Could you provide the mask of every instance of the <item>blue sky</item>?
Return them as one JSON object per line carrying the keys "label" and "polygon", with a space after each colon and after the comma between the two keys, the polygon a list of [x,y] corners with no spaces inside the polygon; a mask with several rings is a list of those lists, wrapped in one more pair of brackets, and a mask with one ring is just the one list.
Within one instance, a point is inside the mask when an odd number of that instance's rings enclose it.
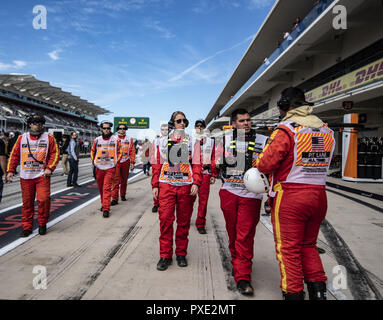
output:
{"label": "blue sky", "polygon": [[[37,79],[48,82],[111,111],[110,115],[100,116],[99,120],[122,116],[150,117],[150,128],[157,132],[161,123],[167,122],[173,110],[182,110],[193,125],[196,119],[205,117],[218,97],[276,0],[48,0],[3,0],[0,7],[0,73],[11,73],[34,74]],[[47,10],[47,29],[36,30],[31,23],[36,15],[32,12],[35,5],[44,5]],[[135,138],[147,133],[131,129],[128,133]]]}

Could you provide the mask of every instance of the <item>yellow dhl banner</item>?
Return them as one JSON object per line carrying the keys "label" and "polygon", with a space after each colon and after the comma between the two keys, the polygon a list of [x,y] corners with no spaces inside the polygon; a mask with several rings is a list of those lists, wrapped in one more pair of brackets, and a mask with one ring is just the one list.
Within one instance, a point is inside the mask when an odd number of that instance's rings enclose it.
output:
{"label": "yellow dhl banner", "polygon": [[[374,81],[383,79],[383,58],[376,61],[345,75],[325,84],[306,93],[305,95],[308,102],[317,102],[323,100],[327,98],[358,87],[364,86]],[[260,114],[255,117],[256,120],[267,119],[274,117],[279,116],[279,111],[277,107],[275,107]]]}
{"label": "yellow dhl banner", "polygon": [[364,86],[374,81],[378,80],[383,79],[383,58],[376,61],[354,71],[336,79],[324,85],[306,93],[306,100],[309,102],[314,102],[319,101],[332,96],[361,86]]}

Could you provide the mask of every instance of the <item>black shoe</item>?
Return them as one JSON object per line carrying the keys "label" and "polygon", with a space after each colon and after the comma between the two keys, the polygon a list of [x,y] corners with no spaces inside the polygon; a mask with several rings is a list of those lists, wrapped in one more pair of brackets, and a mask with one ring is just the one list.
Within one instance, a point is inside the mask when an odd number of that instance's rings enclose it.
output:
{"label": "black shoe", "polygon": [[249,282],[245,280],[239,280],[237,284],[237,288],[238,290],[242,295],[251,296],[254,294],[254,290],[250,283],[251,282]]}
{"label": "black shoe", "polygon": [[107,210],[103,211],[103,216],[104,218],[108,218],[110,215],[109,211],[105,211]]}
{"label": "black shoe", "polygon": [[200,227],[197,229],[200,234],[207,234],[207,232],[205,228],[206,227]]}
{"label": "black shoe", "polygon": [[100,211],[103,212],[103,207],[102,208],[101,206]]}
{"label": "black shoe", "polygon": [[27,230],[22,230],[21,235],[20,233],[20,237],[27,237],[32,234],[32,230],[26,229]]}
{"label": "black shoe", "polygon": [[80,187],[82,186],[76,183],[72,186],[76,187]]}
{"label": "black shoe", "polygon": [[112,200],[111,202],[111,206],[117,205],[118,203],[118,201],[116,200]]}
{"label": "black shoe", "polygon": [[73,187],[73,185],[71,184],[67,184],[67,187]]}
{"label": "black shoe", "polygon": [[47,231],[46,226],[47,225],[42,225],[44,226],[39,226],[39,231],[38,231],[40,235],[45,235]]}
{"label": "black shoe", "polygon": [[282,297],[283,295],[284,300],[304,300],[305,296],[305,292],[303,291],[302,291],[298,293],[290,293],[282,292]]}
{"label": "black shoe", "polygon": [[324,282],[307,282],[307,287],[309,295],[309,300],[327,300],[327,296],[326,283]]}
{"label": "black shoe", "polygon": [[186,257],[184,256],[177,256],[176,258],[178,266],[181,267],[187,267],[188,264],[187,263]]}
{"label": "black shoe", "polygon": [[121,196],[121,201],[127,201],[126,197],[125,196]]}
{"label": "black shoe", "polygon": [[162,271],[166,270],[168,267],[168,266],[172,264],[172,259],[170,258],[171,259],[164,258],[160,258],[159,262],[157,264],[157,270]]}
{"label": "black shoe", "polygon": [[158,212],[158,206],[153,206],[152,211],[154,213]]}

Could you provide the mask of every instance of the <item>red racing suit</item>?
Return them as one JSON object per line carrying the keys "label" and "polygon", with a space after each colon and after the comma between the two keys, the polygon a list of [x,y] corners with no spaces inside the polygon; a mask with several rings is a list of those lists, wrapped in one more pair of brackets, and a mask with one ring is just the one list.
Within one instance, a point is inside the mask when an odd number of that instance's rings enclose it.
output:
{"label": "red racing suit", "polygon": [[[245,172],[245,168],[238,168],[237,174],[226,174],[220,169],[224,182],[219,193],[221,209],[224,215],[229,242],[229,248],[231,255],[231,262],[233,267],[234,279],[237,282],[241,280],[251,281],[252,265],[252,261],[254,254],[254,240],[256,228],[260,218],[260,210],[263,197],[263,194],[256,194],[248,191],[244,184],[243,177]],[[249,157],[251,160],[251,166],[255,166],[255,161],[265,145],[267,138],[266,136],[259,134],[253,136],[247,135],[244,137],[244,141],[237,140],[234,136],[225,134],[225,147],[220,143],[217,149],[217,162],[222,163],[222,158],[231,155],[229,150],[234,150],[231,147],[235,145],[238,153],[242,153],[249,152]]]}
{"label": "red racing suit", "polygon": [[[177,224],[175,236],[175,243],[176,247],[175,252],[177,256],[187,256],[188,236],[190,226],[190,222],[193,210],[193,204],[195,200],[195,196],[190,195],[192,183],[200,187],[202,180],[202,167],[200,159],[199,145],[195,146],[194,151],[191,143],[188,139],[183,137],[176,139],[171,133],[169,138],[166,136],[160,139],[159,145],[153,144],[153,150],[151,158],[152,170],[152,178],[151,180],[152,188],[158,188],[160,231],[159,243],[160,247],[160,257],[171,259],[173,254],[173,225],[176,212]],[[182,163],[171,165],[167,158],[168,143],[174,143],[177,145],[184,143],[188,145],[189,154],[189,161]]]}
{"label": "red racing suit", "polygon": [[[57,146],[56,139],[52,135],[45,133],[39,136],[34,136],[27,133],[19,136],[10,154],[7,170],[7,172],[15,173],[17,166],[20,165],[20,182],[22,193],[23,206],[22,207],[22,230],[32,230],[33,226],[34,207],[35,197],[38,202],[38,215],[37,219],[40,226],[46,225],[50,216],[50,177],[43,177],[44,169],[49,169],[53,172],[58,164],[59,158],[59,150]],[[22,145],[21,140],[28,142]],[[36,160],[40,161],[39,164]]]}
{"label": "red racing suit", "polygon": [[118,139],[114,135],[105,140],[102,136],[98,136],[100,137],[95,138],[91,152],[91,156],[92,162],[96,167],[96,178],[100,194],[100,198],[102,206],[102,211],[110,211],[113,182],[115,179],[116,167],[121,157],[121,145]]}
{"label": "red racing suit", "polygon": [[271,218],[273,226],[276,253],[276,257],[279,262],[281,277],[280,287],[284,293],[300,293],[304,287],[303,281],[308,282],[323,282],[327,280],[316,245],[320,225],[325,217],[327,209],[327,200],[325,188],[326,178],[335,143],[332,130],[323,124],[314,128],[298,124],[291,121],[283,121],[272,134],[263,152],[256,161],[256,165],[259,171],[265,174],[272,174],[272,184],[269,194],[272,204]]}
{"label": "red racing suit", "polygon": [[120,195],[121,197],[126,195],[127,186],[130,169],[130,165],[135,163],[135,150],[133,142],[133,139],[127,136],[121,136],[117,135],[121,145],[121,151],[122,153],[120,162],[117,163],[115,176],[113,184],[112,195],[112,200],[118,201],[119,191],[120,189]]}
{"label": "red racing suit", "polygon": [[213,138],[205,138],[201,140],[196,140],[196,143],[200,144],[201,151],[202,165],[202,182],[198,192],[198,208],[197,217],[195,223],[197,229],[201,227],[205,227],[206,223],[207,206],[209,197],[210,189],[210,178],[212,177],[216,178],[218,174],[218,171],[215,165],[215,146]]}

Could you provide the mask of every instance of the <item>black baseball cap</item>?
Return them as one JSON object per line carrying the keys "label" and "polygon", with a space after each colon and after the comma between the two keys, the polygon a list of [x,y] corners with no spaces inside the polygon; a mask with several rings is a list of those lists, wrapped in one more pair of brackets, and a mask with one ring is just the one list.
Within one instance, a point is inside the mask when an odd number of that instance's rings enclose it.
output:
{"label": "black baseball cap", "polygon": [[307,101],[304,93],[300,88],[294,87],[289,87],[285,89],[284,89],[281,94],[282,97],[289,100],[290,102],[291,103],[299,105],[307,105],[311,106],[314,105],[314,104]]}

